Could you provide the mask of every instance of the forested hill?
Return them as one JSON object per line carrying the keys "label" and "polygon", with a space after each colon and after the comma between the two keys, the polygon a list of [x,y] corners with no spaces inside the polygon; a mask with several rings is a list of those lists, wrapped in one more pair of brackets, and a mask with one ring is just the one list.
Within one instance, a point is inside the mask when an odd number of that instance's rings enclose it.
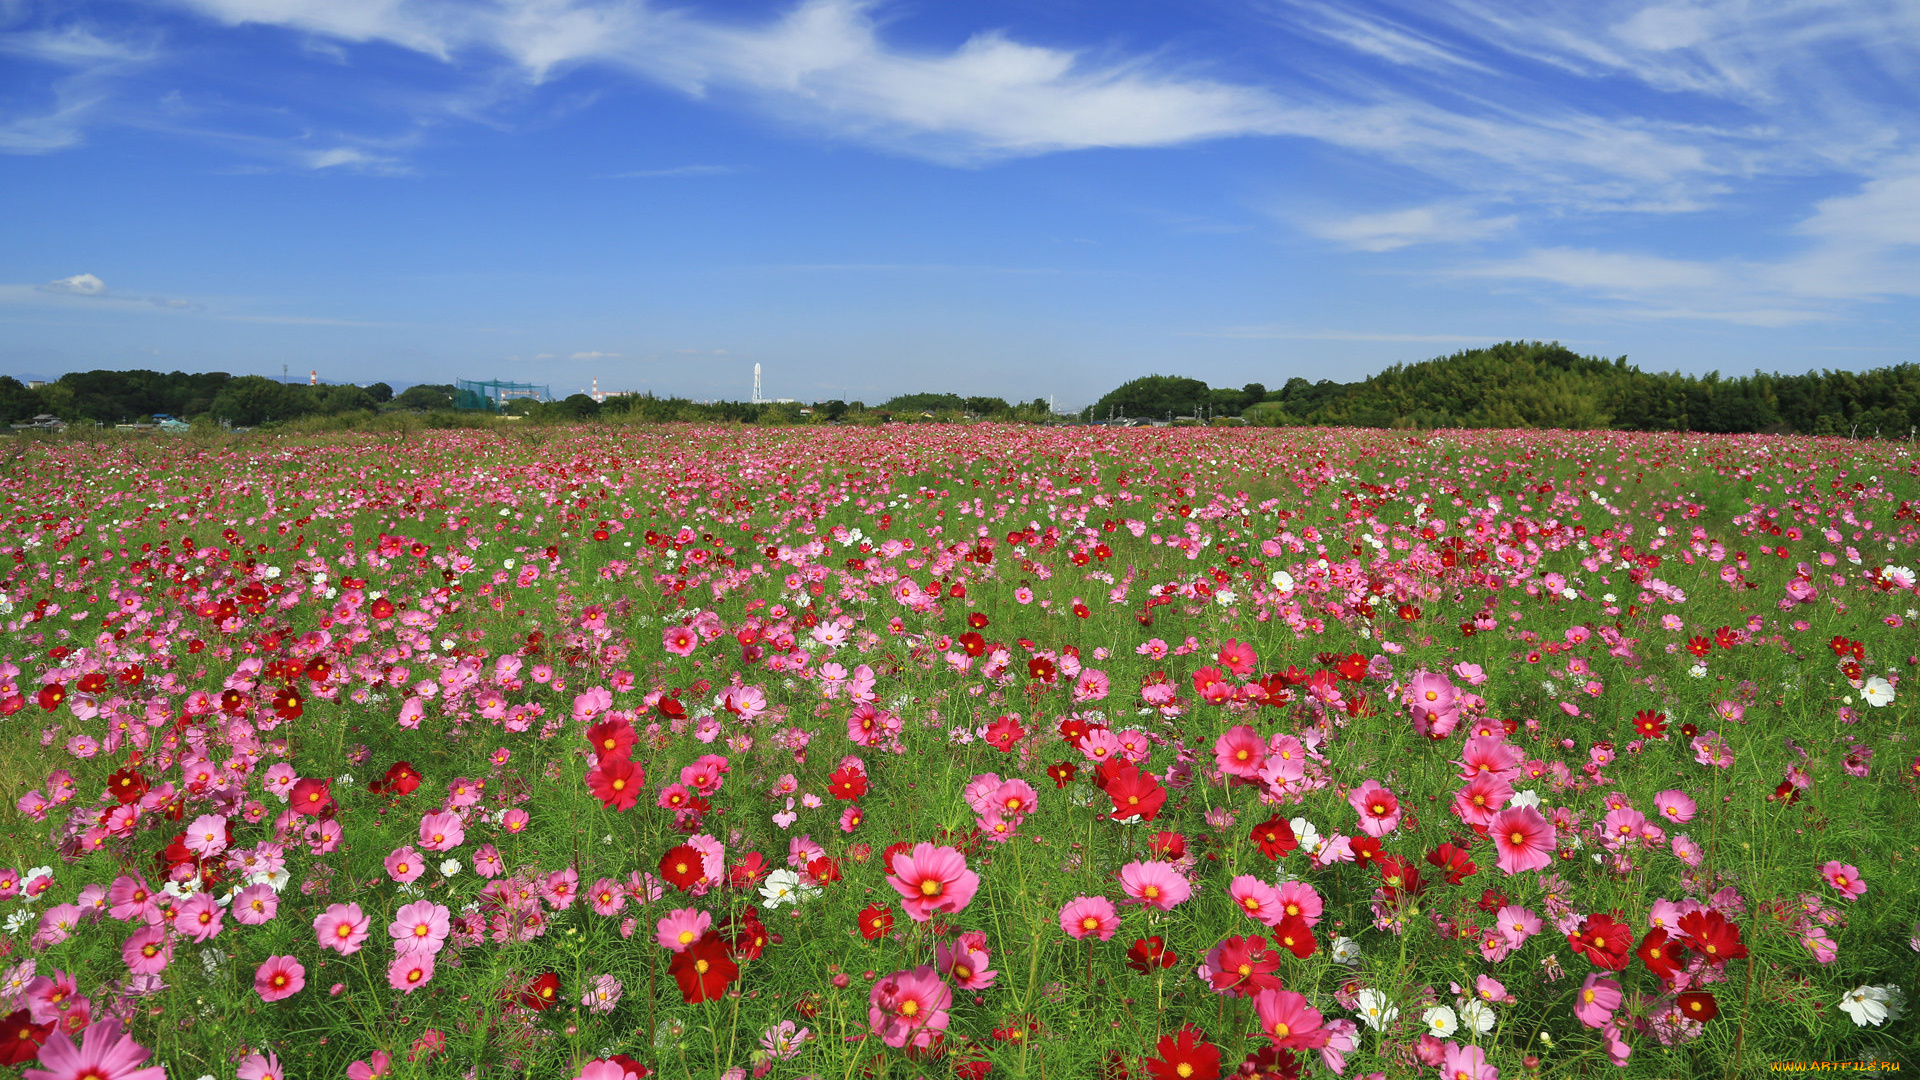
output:
{"label": "forested hill", "polygon": [[[1582,356],[1556,343],[1508,342],[1417,363],[1396,365],[1359,382],[1311,381],[1297,376],[1273,392],[1253,383],[1242,390],[1210,389],[1196,380],[1151,375],[1116,389],[1087,411],[1089,419],[1104,419],[1110,411],[1153,419],[1211,409],[1214,415],[1243,415],[1250,423],[1282,425],[1673,430],[1831,434],[1906,438],[1920,421],[1920,365],[1906,364],[1859,373],[1830,371],[1797,375],[1703,376],[1643,372],[1625,360]],[[1147,390],[1166,390],[1160,401]]]}

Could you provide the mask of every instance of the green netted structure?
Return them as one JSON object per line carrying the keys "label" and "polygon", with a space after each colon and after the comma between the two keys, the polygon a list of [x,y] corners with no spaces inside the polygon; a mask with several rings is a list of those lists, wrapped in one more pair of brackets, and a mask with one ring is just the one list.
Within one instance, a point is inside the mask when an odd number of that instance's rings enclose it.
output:
{"label": "green netted structure", "polygon": [[553,400],[548,385],[493,380],[487,381],[457,380],[453,399],[454,407],[459,410],[498,411],[511,400],[522,399],[544,402]]}

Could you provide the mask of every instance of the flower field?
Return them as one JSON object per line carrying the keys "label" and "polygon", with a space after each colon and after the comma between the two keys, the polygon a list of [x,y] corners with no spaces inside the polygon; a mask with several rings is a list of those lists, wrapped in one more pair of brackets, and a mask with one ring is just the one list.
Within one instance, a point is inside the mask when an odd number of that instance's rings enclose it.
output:
{"label": "flower field", "polygon": [[52,442],[19,447],[6,472],[0,653],[0,815],[0,1063],[25,1078],[718,1077],[1692,1077],[1757,1075],[1775,1061],[1899,1061],[1920,1068],[1906,997],[1920,989],[1920,748],[1915,738],[1920,462],[1903,444],[1743,436],[923,426],[872,429],[592,428],[226,441]]}

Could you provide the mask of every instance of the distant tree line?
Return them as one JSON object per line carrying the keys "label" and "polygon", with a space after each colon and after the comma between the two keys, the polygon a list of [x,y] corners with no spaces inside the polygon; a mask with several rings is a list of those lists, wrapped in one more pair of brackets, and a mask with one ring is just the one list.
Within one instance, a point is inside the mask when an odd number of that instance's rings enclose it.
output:
{"label": "distant tree line", "polygon": [[[297,423],[310,428],[351,427],[388,413],[450,414],[456,410],[454,384],[416,384],[397,394],[384,381],[368,385],[287,383],[259,376],[206,373],[95,370],[68,374],[42,386],[29,387],[13,376],[0,376],[0,424],[21,422],[46,413],[72,424],[116,425],[145,422],[161,417],[248,427]],[[1041,423],[1053,418],[1045,398],[1013,405],[1001,398],[937,393],[907,394],[872,407],[860,402],[703,402],[649,394],[610,396],[603,401],[581,392],[556,401],[510,400],[500,412],[520,419],[561,422],[601,418],[631,422],[677,421],[782,424],[992,420]],[[468,423],[477,414],[461,414]]]}
{"label": "distant tree line", "polygon": [[1249,424],[1421,428],[1537,428],[1784,433],[1905,438],[1920,425],[1920,365],[1910,363],[1863,372],[1825,371],[1796,376],[1762,373],[1733,377],[1643,372],[1626,360],[1581,356],[1556,343],[1508,342],[1412,364],[1395,365],[1367,379],[1346,383],[1295,377],[1273,392],[1256,383],[1237,391],[1210,388],[1198,379],[1153,375],[1123,384],[1082,413],[1087,420],[1104,420],[1113,415],[1156,420],[1174,417],[1239,416]]}

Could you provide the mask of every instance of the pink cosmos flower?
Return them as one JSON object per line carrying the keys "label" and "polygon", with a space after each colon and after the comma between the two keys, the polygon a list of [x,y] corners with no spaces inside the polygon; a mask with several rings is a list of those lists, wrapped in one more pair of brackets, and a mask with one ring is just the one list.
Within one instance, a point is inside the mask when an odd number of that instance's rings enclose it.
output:
{"label": "pink cosmos flower", "polygon": [[902,906],[908,916],[917,922],[928,922],[935,913],[957,914],[968,906],[981,884],[978,874],[967,868],[964,856],[955,848],[923,842],[915,845],[911,852],[903,852],[894,856],[888,881],[903,898]]}
{"label": "pink cosmos flower", "polygon": [[250,1054],[241,1059],[236,1070],[237,1080],[286,1080],[286,1075],[274,1052],[269,1050],[263,1055],[258,1053]]}
{"label": "pink cosmos flower", "polygon": [[435,971],[435,955],[431,952],[415,952],[398,955],[390,964],[388,974],[389,986],[406,993],[410,993],[431,981]]}
{"label": "pink cosmos flower", "polygon": [[316,936],[319,946],[333,949],[343,955],[349,955],[360,950],[369,933],[370,920],[356,903],[333,904],[313,919]]}
{"label": "pink cosmos flower", "polygon": [[505,869],[504,862],[497,850],[492,844],[484,844],[475,852],[473,863],[475,872],[485,879],[492,879],[503,873]]}
{"label": "pink cosmos flower", "polygon": [[1304,996],[1290,991],[1267,988],[1259,991],[1254,997],[1255,1009],[1259,1017],[1259,1027],[1278,1047],[1293,1049],[1316,1049],[1326,1044],[1330,1034],[1321,1027],[1323,1017],[1317,1010],[1308,1005]]}
{"label": "pink cosmos flower", "polygon": [[1168,861],[1133,861],[1121,869],[1118,876],[1123,889],[1130,901],[1165,911],[1173,908],[1191,897],[1191,885]]}
{"label": "pink cosmos flower", "polygon": [[403,954],[421,952],[438,953],[450,931],[450,913],[448,908],[428,900],[421,900],[401,907],[388,930],[397,951]]}
{"label": "pink cosmos flower", "polygon": [[1348,801],[1358,813],[1360,828],[1371,837],[1380,838],[1396,830],[1401,819],[1401,809],[1396,797],[1386,788],[1375,781],[1369,780],[1349,794]]}
{"label": "pink cosmos flower", "polygon": [[1316,925],[1324,909],[1322,898],[1312,886],[1304,881],[1295,880],[1281,883],[1277,889],[1282,917],[1300,917],[1310,928]]}
{"label": "pink cosmos flower", "polygon": [[294,957],[286,955],[275,955],[267,958],[257,969],[254,985],[257,993],[264,1002],[274,1002],[290,996],[304,988],[305,969]]}
{"label": "pink cosmos flower", "polygon": [[158,912],[156,893],[145,880],[137,875],[117,877],[109,889],[108,898],[111,905],[107,914],[116,919],[130,921],[149,918]]}
{"label": "pink cosmos flower", "polygon": [[1604,1026],[1612,1019],[1613,1011],[1619,1007],[1623,998],[1620,985],[1612,979],[1602,978],[1596,972],[1588,975],[1581,989],[1576,995],[1574,1007],[1575,1014],[1582,1024],[1595,1030]]}
{"label": "pink cosmos flower", "polygon": [[410,884],[423,875],[426,869],[424,857],[410,846],[403,846],[390,854],[385,860],[385,867],[392,880],[400,884]]}
{"label": "pink cosmos flower", "polygon": [[1216,740],[1214,752],[1217,767],[1228,776],[1251,780],[1258,777],[1267,755],[1267,742],[1251,726],[1242,724],[1231,727]]}
{"label": "pink cosmos flower", "polygon": [[1500,908],[1495,917],[1495,925],[1500,934],[1515,947],[1524,944],[1527,939],[1540,932],[1543,924],[1540,918],[1531,909],[1513,905],[1508,905]]}
{"label": "pink cosmos flower", "polygon": [[1661,820],[1682,824],[1689,822],[1696,813],[1696,803],[1685,792],[1678,790],[1666,790],[1657,794],[1652,801]]}
{"label": "pink cosmos flower", "polygon": [[938,1034],[945,1031],[950,1019],[947,1010],[952,1000],[952,993],[933,967],[924,965],[909,970],[897,971],[877,981],[870,993],[869,1023],[886,1045],[900,1049],[910,1044],[922,1050],[930,1047]]}
{"label": "pink cosmos flower", "polygon": [[451,850],[464,843],[464,828],[459,816],[451,812],[441,812],[424,815],[419,826],[420,846],[428,850],[438,852]]}
{"label": "pink cosmos flower", "polygon": [[624,909],[627,901],[625,890],[613,879],[604,877],[597,880],[589,891],[588,896],[593,912],[603,917],[612,917]]}
{"label": "pink cosmos flower", "polygon": [[226,835],[227,819],[223,816],[210,814],[198,816],[186,830],[184,847],[203,858],[209,858],[218,854],[227,847]]}
{"label": "pink cosmos flower", "polygon": [[1472,1045],[1462,1046],[1448,1040],[1444,1045],[1443,1059],[1440,1074],[1443,1080],[1498,1080],[1498,1069],[1486,1060],[1485,1052],[1481,1048]]}
{"label": "pink cosmos flower", "polygon": [[694,908],[673,909],[657,922],[655,940],[661,946],[675,952],[683,951],[700,940],[705,934],[711,924],[711,915],[707,912]]}
{"label": "pink cosmos flower", "polygon": [[699,634],[687,626],[670,626],[662,632],[662,643],[664,650],[673,655],[683,657],[690,656],[700,643]]}
{"label": "pink cosmos flower", "polygon": [[1498,854],[1496,864],[1507,875],[1543,869],[1551,864],[1556,837],[1555,829],[1534,807],[1506,808],[1495,815],[1487,827],[1488,834],[1493,840]]}
{"label": "pink cosmos flower", "polygon": [[950,947],[943,943],[936,946],[936,962],[939,969],[957,988],[967,990],[983,990],[992,986],[999,973],[989,969],[990,955],[981,949],[972,947],[964,940]]}
{"label": "pink cosmos flower", "polygon": [[151,1052],[123,1033],[118,1020],[106,1020],[89,1026],[82,1032],[80,1045],[76,1047],[65,1030],[57,1028],[39,1050],[38,1063],[42,1068],[27,1068],[22,1075],[24,1080],[166,1080],[166,1070],[158,1066],[139,1067]]}
{"label": "pink cosmos flower", "polygon": [[1215,657],[1216,661],[1229,672],[1237,676],[1245,677],[1253,674],[1258,663],[1257,654],[1250,644],[1240,642],[1236,639],[1228,639],[1218,650]]}
{"label": "pink cosmos flower", "polygon": [[143,927],[130,936],[122,946],[122,955],[131,975],[159,975],[168,965],[171,958],[171,944],[167,927],[155,924]]}
{"label": "pink cosmos flower", "polygon": [[231,911],[235,919],[243,925],[262,925],[272,920],[277,913],[278,897],[271,887],[265,883],[245,887],[236,894],[231,904]]}
{"label": "pink cosmos flower", "polygon": [[205,942],[218,934],[223,926],[223,913],[215,898],[207,893],[197,893],[190,897],[180,906],[178,915],[174,922],[176,930],[196,942]]}
{"label": "pink cosmos flower", "polygon": [[595,1059],[584,1064],[572,1080],[631,1080],[635,1075],[624,1066],[615,1061]]}
{"label": "pink cosmos flower", "polygon": [[392,1058],[386,1051],[375,1051],[368,1060],[356,1060],[348,1066],[347,1073],[348,1080],[381,1080],[388,1076]]}
{"label": "pink cosmos flower", "polygon": [[1080,896],[1063,905],[1059,917],[1059,924],[1068,936],[1077,940],[1093,935],[1104,941],[1109,940],[1119,927],[1120,921],[1112,903],[1103,896]]}
{"label": "pink cosmos flower", "polygon": [[1240,911],[1248,917],[1267,926],[1274,926],[1284,917],[1284,909],[1278,889],[1253,875],[1239,875],[1232,880],[1229,887],[1229,895]]}
{"label": "pink cosmos flower", "polygon": [[1866,890],[1866,885],[1860,879],[1860,872],[1857,867],[1830,860],[1821,869],[1822,875],[1832,887],[1838,891],[1848,900],[1857,900]]}

